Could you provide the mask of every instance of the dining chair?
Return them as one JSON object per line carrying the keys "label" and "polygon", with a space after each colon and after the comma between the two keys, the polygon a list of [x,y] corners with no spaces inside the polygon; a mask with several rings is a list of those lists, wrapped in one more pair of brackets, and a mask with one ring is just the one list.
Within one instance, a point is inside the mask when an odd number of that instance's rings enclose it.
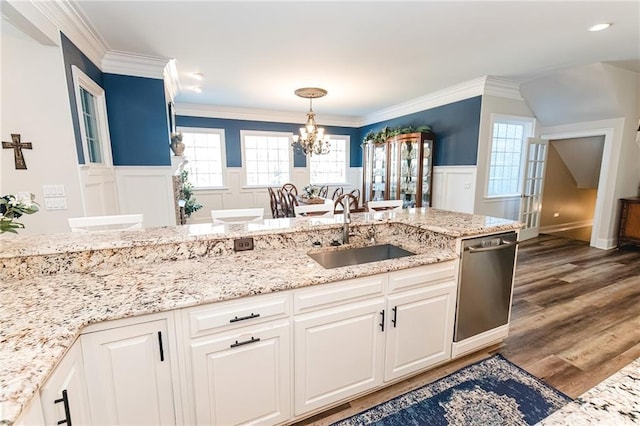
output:
{"label": "dining chair", "polygon": [[280,211],[279,213],[281,218],[293,216],[290,213],[292,210],[289,199],[288,194],[280,188],[277,188],[277,195],[278,201],[280,205]]}
{"label": "dining chair", "polygon": [[291,183],[286,183],[282,185],[281,189],[287,193],[292,193],[297,196],[299,194],[295,185]]}
{"label": "dining chair", "polygon": [[329,189],[328,185],[324,185],[320,188],[318,196],[323,198],[327,198],[328,194],[328,189]]}
{"label": "dining chair", "polygon": [[358,201],[355,196],[348,193],[339,196],[334,202],[334,212],[340,212],[344,210],[344,205],[349,202],[350,212],[354,212],[358,210]]}
{"label": "dining chair", "polygon": [[357,205],[359,208],[360,202],[360,190],[358,189],[354,189],[348,193],[352,195],[357,198]]}
{"label": "dining chair", "polygon": [[281,203],[273,188],[268,187],[269,196],[270,200],[270,206],[272,218],[278,218],[285,217],[284,208]]}
{"label": "dining chair", "polygon": [[211,210],[211,215],[213,223],[238,223],[259,222],[263,220],[264,216],[264,208],[248,208],[244,209],[233,209]]}
{"label": "dining chair", "polygon": [[321,203],[323,204],[318,204],[298,205],[294,206],[295,215],[296,217],[313,216],[330,216],[334,214],[334,207],[333,203]]}
{"label": "dining chair", "polygon": [[344,191],[343,187],[337,187],[334,191],[331,198],[335,201],[342,195],[343,195]]}
{"label": "dining chair", "polygon": [[297,196],[293,193],[291,192],[286,194],[287,202],[287,217],[295,217],[295,206],[299,205],[297,198]]}
{"label": "dining chair", "polygon": [[367,207],[370,212],[376,211],[395,210],[401,210],[403,207],[403,200],[381,200],[377,201],[371,201],[367,202]]}
{"label": "dining chair", "polygon": [[126,214],[122,215],[117,215],[95,216],[84,217],[68,218],[68,223],[72,232],[87,232],[111,230],[128,230],[141,229],[143,224],[144,216],[143,214]]}

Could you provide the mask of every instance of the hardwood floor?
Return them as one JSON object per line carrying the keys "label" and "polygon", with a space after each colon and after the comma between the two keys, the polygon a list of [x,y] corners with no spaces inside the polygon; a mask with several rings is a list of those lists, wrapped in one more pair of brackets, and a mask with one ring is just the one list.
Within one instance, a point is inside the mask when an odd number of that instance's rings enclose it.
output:
{"label": "hardwood floor", "polygon": [[584,242],[551,235],[542,235],[519,245],[510,333],[502,345],[489,348],[439,367],[300,422],[296,425],[327,425],[445,376],[458,369],[498,352],[514,363],[573,398],[580,395],[640,356],[640,250],[601,250],[590,247]]}

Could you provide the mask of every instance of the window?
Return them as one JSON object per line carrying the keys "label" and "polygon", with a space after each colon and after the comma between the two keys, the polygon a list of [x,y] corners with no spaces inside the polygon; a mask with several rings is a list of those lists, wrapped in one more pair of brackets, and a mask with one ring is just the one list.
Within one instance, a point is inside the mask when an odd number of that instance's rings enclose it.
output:
{"label": "window", "polygon": [[489,162],[489,170],[487,186],[487,197],[502,197],[519,195],[522,177],[523,155],[523,148],[527,137],[532,136],[533,120],[524,118],[493,117],[491,148]]}
{"label": "window", "polygon": [[324,155],[313,155],[309,157],[310,177],[310,183],[315,185],[332,184],[345,184],[347,181],[348,148],[350,139],[349,136],[335,135],[330,135],[330,150],[328,154]]}
{"label": "window", "polygon": [[267,132],[241,131],[241,137],[244,154],[244,161],[247,186],[279,186],[290,181],[291,149],[290,145],[292,136],[288,133]]}
{"label": "window", "polygon": [[221,188],[224,184],[224,173],[225,169],[224,162],[225,157],[224,142],[224,130],[220,129],[190,128],[179,128],[178,131],[182,132],[185,149],[184,154],[189,160],[185,167],[189,174],[189,181],[193,184],[194,188],[200,189],[209,188]]}
{"label": "window", "polygon": [[73,66],[72,70],[76,99],[83,150],[85,164],[94,165],[111,165],[110,144],[107,128],[107,117],[104,90],[89,77],[77,67]]}

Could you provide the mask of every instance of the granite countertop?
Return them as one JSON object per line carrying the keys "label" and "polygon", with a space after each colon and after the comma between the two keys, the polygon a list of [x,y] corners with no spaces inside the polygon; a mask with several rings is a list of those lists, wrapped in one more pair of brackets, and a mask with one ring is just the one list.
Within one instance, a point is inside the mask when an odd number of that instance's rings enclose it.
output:
{"label": "granite countertop", "polygon": [[[518,229],[522,224],[513,221],[427,209],[418,209],[409,212],[392,212],[352,215],[353,246],[370,244],[373,237],[379,243],[392,243],[414,252],[416,256],[333,269],[324,269],[306,255],[310,250],[328,250],[328,242],[340,235],[342,218],[279,219],[244,225],[201,225],[155,228],[140,231],[81,234],[56,234],[20,237],[0,242],[0,376],[0,424],[12,424],[84,328],[93,323],[142,315],[208,303],[338,281],[454,259],[456,237]],[[253,236],[256,250],[233,253],[233,237]],[[325,248],[313,248],[312,241],[320,241]]]}

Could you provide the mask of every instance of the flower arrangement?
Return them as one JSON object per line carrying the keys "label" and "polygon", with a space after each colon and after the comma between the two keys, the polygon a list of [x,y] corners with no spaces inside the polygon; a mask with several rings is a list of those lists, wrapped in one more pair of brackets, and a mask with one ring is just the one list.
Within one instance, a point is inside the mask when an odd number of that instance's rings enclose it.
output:
{"label": "flower arrangement", "polygon": [[35,197],[33,193],[28,198],[22,197],[17,197],[14,195],[5,195],[0,198],[0,233],[8,232],[17,233],[17,230],[26,227],[21,223],[14,220],[25,214],[32,214],[38,212],[38,204],[34,202]]}
{"label": "flower arrangement", "polygon": [[319,196],[320,188],[320,187],[312,185],[308,185],[303,188],[305,198],[311,199],[315,198]]}

